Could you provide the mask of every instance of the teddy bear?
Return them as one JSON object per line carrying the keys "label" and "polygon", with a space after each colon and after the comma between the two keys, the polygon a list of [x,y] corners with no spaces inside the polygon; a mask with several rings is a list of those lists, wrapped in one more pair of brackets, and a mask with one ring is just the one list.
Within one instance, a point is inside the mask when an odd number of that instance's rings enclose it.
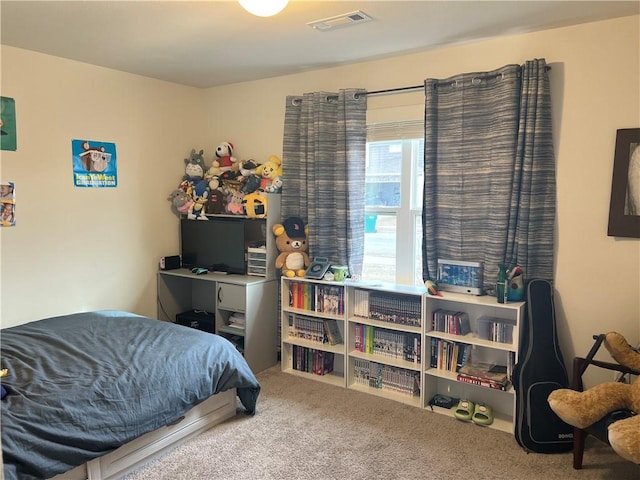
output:
{"label": "teddy bear", "polygon": [[298,217],[289,217],[281,224],[277,224],[273,226],[272,230],[276,238],[276,247],[280,253],[276,259],[275,264],[276,268],[281,269],[281,274],[289,278],[297,276],[303,277],[307,268],[310,264],[310,259],[307,253],[308,247],[308,226]]}
{"label": "teddy bear", "polygon": [[258,166],[255,173],[261,177],[260,189],[266,191],[268,188],[276,178],[281,177],[283,172],[282,167],[282,163],[279,157],[275,155],[271,155],[268,160],[264,163]]}
{"label": "teddy bear", "polygon": [[[634,382],[630,384],[619,382],[607,382],[599,384],[582,392],[578,392],[570,389],[557,389],[548,396],[548,402],[551,408],[564,422],[575,427],[583,429],[593,424],[615,410],[628,409],[637,414],[629,418],[616,421],[608,427],[608,440],[614,450],[622,457],[640,465],[640,378],[636,378]],[[610,332],[605,335],[604,345],[611,355],[618,363],[640,373],[640,352],[631,347],[620,333]]]}

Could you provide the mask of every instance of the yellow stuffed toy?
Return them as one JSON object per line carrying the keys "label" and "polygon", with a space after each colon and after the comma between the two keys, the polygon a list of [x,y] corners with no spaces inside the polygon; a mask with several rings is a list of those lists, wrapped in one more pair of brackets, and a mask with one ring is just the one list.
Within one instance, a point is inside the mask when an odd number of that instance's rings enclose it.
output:
{"label": "yellow stuffed toy", "polygon": [[[608,429],[608,440],[614,450],[622,457],[640,465],[640,377],[631,384],[616,382],[608,382],[597,385],[583,392],[579,392],[569,389],[559,389],[552,392],[548,398],[548,402],[553,411],[565,422],[577,428],[585,428],[593,424],[611,412],[621,409],[627,409],[633,411],[637,415],[612,423]],[[620,364],[636,371],[640,371],[640,352],[632,348],[621,334],[614,332],[608,332],[603,343],[613,358]]]}
{"label": "yellow stuffed toy", "polygon": [[283,173],[282,162],[276,155],[271,155],[267,161],[256,168],[256,175],[261,177],[260,189],[272,193],[273,193],[279,190],[273,188],[273,181],[279,181]]}

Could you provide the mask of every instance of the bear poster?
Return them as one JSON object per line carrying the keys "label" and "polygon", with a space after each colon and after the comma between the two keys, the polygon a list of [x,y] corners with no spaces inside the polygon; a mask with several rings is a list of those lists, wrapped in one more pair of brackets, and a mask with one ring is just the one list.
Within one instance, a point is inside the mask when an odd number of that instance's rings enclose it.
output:
{"label": "bear poster", "polygon": [[100,188],[117,186],[117,173],[116,148],[114,143],[79,140],[72,140],[73,171],[74,183],[75,187],[95,187]]}

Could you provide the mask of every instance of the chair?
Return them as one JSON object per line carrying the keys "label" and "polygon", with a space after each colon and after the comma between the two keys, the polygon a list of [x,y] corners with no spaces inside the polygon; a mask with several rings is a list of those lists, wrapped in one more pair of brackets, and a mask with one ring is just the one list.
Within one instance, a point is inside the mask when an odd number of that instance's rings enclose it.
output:
{"label": "chair", "polygon": [[[584,429],[574,427],[573,446],[573,469],[582,469],[583,455],[586,436],[591,435],[608,445],[608,426],[614,422],[635,415],[631,410],[617,410],[608,414],[602,419],[590,426]],[[586,357],[575,357],[573,363],[573,374],[571,388],[577,391],[584,391],[584,386],[582,377],[587,368],[591,365],[601,368],[620,373],[618,381],[625,381],[627,375],[639,375],[639,372],[616,363],[606,362],[593,359],[605,338],[605,334],[593,335],[594,344],[588,353]]]}

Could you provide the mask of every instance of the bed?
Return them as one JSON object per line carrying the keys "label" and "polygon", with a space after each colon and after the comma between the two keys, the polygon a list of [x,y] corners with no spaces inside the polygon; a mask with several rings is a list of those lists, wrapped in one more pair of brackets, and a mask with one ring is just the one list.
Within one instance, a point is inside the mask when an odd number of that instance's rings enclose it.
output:
{"label": "bed", "polygon": [[8,375],[1,380],[8,393],[1,401],[2,448],[5,480],[19,480],[51,478],[82,478],[97,479],[116,478],[190,437],[235,415],[242,410],[251,415],[255,414],[260,385],[245,360],[229,341],[219,336],[182,326],[120,311],[97,311],[50,318],[0,330],[1,367],[8,369]]}

